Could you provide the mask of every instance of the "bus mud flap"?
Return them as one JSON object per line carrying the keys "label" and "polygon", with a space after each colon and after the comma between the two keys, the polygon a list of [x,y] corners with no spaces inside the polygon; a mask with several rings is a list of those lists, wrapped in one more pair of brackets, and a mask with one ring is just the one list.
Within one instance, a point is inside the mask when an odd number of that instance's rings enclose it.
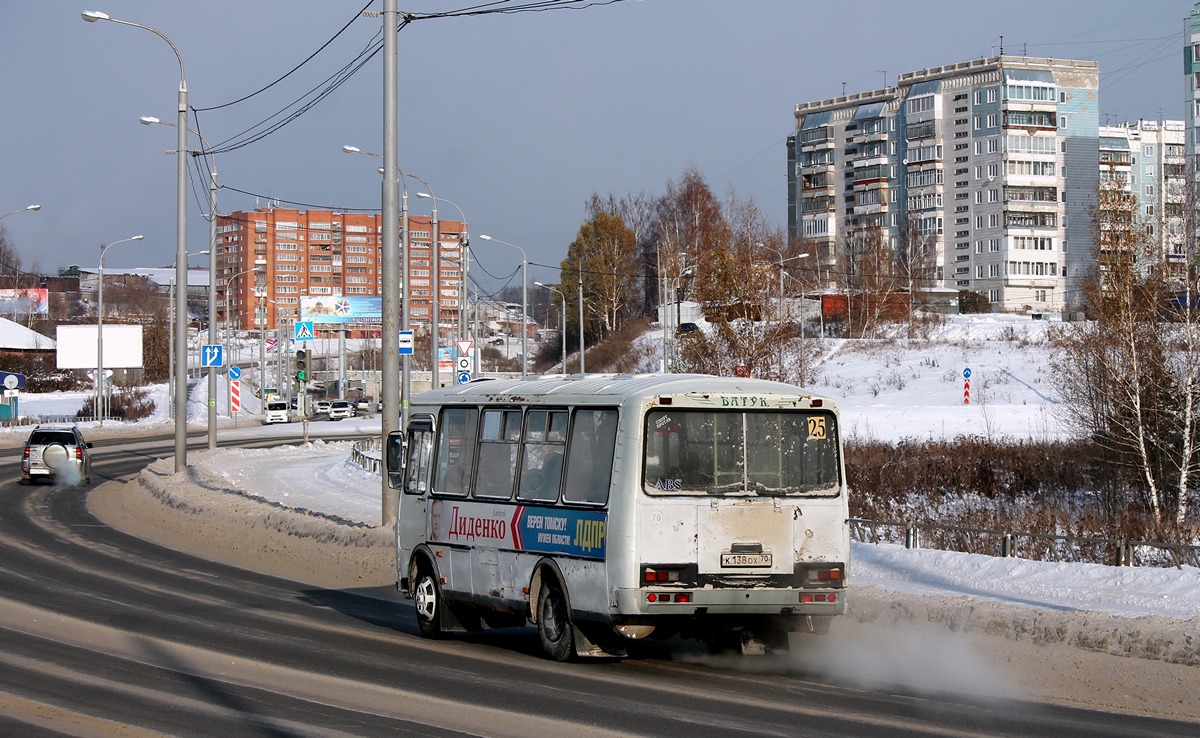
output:
{"label": "bus mud flap", "polygon": [[619,641],[619,637],[610,631],[605,633],[608,629],[603,626],[586,626],[582,628],[578,625],[572,623],[576,655],[582,658],[611,658],[628,656],[625,648]]}

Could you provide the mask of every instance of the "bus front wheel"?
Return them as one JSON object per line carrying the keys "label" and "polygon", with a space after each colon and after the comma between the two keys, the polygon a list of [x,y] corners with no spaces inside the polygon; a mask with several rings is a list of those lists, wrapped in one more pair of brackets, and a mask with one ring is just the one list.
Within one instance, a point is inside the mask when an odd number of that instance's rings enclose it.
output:
{"label": "bus front wheel", "polygon": [[418,626],[422,635],[429,638],[437,638],[442,634],[441,621],[442,596],[438,582],[430,570],[422,566],[413,595]]}
{"label": "bus front wheel", "polygon": [[571,658],[574,650],[573,629],[565,595],[558,584],[552,581],[546,581],[540,589],[538,600],[538,629],[539,637],[544,653],[554,661],[565,661]]}

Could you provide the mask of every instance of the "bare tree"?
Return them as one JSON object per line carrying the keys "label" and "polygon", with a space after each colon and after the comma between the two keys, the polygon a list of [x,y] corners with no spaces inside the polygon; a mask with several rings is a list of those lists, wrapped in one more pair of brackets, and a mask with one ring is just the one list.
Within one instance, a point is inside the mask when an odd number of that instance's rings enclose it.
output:
{"label": "bare tree", "polygon": [[[582,226],[575,240],[569,245],[567,257],[561,265],[564,283],[570,276],[574,276],[576,285],[581,278],[586,292],[590,296],[588,308],[599,320],[600,331],[605,335],[619,328],[629,316],[636,301],[638,271],[637,266],[635,236],[618,215],[603,209],[596,209]],[[578,308],[578,296],[572,296]]]}
{"label": "bare tree", "polygon": [[[1093,270],[1083,282],[1083,307],[1091,320],[1070,324],[1058,335],[1057,384],[1069,417],[1112,454],[1114,460],[1136,471],[1145,508],[1156,526],[1168,521],[1181,526],[1187,517],[1190,491],[1200,463],[1197,450],[1200,442],[1196,413],[1200,364],[1200,321],[1194,300],[1198,294],[1195,271],[1170,269],[1165,253],[1150,237],[1153,225],[1136,217],[1136,199],[1117,182],[1102,182],[1094,218],[1096,233]],[[1184,215],[1184,256],[1190,265],[1197,256],[1195,199],[1190,197]]]}

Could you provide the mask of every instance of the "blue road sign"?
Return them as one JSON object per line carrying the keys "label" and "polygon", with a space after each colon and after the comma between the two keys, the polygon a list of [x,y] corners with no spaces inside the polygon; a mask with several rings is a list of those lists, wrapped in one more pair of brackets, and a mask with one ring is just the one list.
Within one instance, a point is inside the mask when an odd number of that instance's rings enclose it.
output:
{"label": "blue road sign", "polygon": [[401,355],[412,355],[414,352],[414,335],[412,330],[401,330],[399,333],[399,348],[398,353]]}
{"label": "blue road sign", "polygon": [[235,380],[239,379],[242,373],[239,367],[235,365],[231,365],[228,371],[228,375],[231,380]]}
{"label": "blue road sign", "polygon": [[295,333],[294,340],[299,341],[305,341],[314,340],[314,334],[313,321],[299,321],[294,324]]}
{"label": "blue road sign", "polygon": [[0,386],[6,389],[25,389],[26,376],[20,373],[0,371]]}
{"label": "blue road sign", "polygon": [[201,349],[202,367],[220,367],[224,365],[223,356],[223,345],[202,345]]}
{"label": "blue road sign", "polygon": [[471,382],[471,372],[458,372],[458,378],[457,380],[459,384],[465,384]]}

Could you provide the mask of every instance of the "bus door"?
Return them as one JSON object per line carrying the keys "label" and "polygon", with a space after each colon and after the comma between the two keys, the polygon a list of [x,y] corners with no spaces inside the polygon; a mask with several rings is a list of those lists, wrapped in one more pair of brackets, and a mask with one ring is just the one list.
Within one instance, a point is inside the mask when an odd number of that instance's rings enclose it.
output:
{"label": "bus door", "polygon": [[404,468],[402,492],[400,496],[397,524],[397,565],[401,580],[407,578],[408,562],[415,547],[425,541],[428,503],[434,434],[434,418],[430,415],[413,415],[407,430],[407,454]]}

